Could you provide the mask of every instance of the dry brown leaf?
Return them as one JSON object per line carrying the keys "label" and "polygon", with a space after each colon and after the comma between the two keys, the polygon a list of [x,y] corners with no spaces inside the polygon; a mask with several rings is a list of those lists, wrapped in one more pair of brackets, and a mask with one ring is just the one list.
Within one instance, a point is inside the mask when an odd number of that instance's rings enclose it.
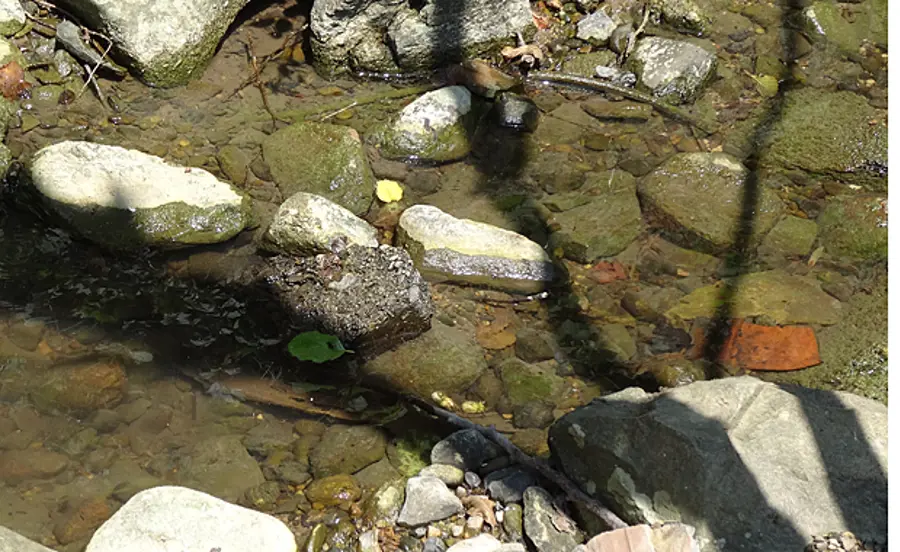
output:
{"label": "dry brown leaf", "polygon": [[543,52],[540,47],[534,44],[528,44],[517,47],[505,47],[501,50],[501,54],[505,59],[509,60],[526,56],[530,56],[539,61],[543,59]]}
{"label": "dry brown leaf", "polygon": [[486,326],[479,326],[476,332],[476,341],[484,348],[490,350],[500,350],[513,345],[516,341],[516,337],[514,333],[504,328],[497,328],[494,324]]}
{"label": "dry brown leaf", "polygon": [[467,508],[467,515],[481,515],[485,522],[493,528],[497,526],[497,522],[493,508],[496,503],[485,496],[479,495],[468,495],[461,499],[462,504]]}

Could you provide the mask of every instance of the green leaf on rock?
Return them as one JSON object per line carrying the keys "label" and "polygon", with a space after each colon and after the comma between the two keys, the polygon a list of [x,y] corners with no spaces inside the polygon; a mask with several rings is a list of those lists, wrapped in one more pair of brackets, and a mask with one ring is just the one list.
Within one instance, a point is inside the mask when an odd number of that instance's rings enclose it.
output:
{"label": "green leaf on rock", "polygon": [[321,363],[327,362],[338,358],[347,353],[352,351],[345,349],[339,338],[335,336],[315,331],[300,333],[292,339],[288,345],[288,349],[289,353],[300,360]]}

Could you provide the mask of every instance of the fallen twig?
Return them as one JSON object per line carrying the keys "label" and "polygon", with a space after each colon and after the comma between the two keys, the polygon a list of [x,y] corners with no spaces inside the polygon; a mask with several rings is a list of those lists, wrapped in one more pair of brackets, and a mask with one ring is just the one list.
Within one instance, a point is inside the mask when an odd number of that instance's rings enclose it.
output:
{"label": "fallen twig", "polygon": [[617,94],[635,101],[649,104],[661,113],[690,125],[708,134],[716,133],[717,125],[712,125],[693,116],[682,109],[665,103],[649,95],[604,81],[586,77],[556,72],[533,72],[528,75],[527,79],[534,82],[580,87],[598,91]]}
{"label": "fallen twig", "polygon": [[260,93],[264,107],[267,112],[271,117],[273,124],[273,131],[277,129],[277,124],[280,119],[276,115],[271,108],[268,101],[268,96],[260,76],[260,68],[253,47],[253,43],[251,35],[248,32],[246,46],[252,72],[253,81]]}
{"label": "fallen twig", "polygon": [[571,500],[580,503],[589,511],[600,518],[612,529],[624,528],[629,525],[596,499],[589,496],[567,477],[550,467],[545,461],[533,457],[523,452],[498,431],[492,428],[485,427],[470,421],[415,397],[405,397],[412,403],[426,411],[464,429],[474,429],[503,449],[514,461],[537,472],[561,488]]}
{"label": "fallen twig", "polygon": [[644,30],[649,19],[650,11],[649,7],[645,4],[643,11],[643,18],[641,23],[635,31],[629,35],[627,43],[622,55],[621,60],[625,60],[631,53],[638,37]]}

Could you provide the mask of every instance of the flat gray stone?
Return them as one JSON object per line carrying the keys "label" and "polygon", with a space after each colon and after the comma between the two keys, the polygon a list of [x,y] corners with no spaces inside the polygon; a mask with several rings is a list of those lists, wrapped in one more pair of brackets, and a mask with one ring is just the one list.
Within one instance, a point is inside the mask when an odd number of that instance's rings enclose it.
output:
{"label": "flat gray stone", "polygon": [[46,206],[64,219],[87,239],[109,247],[123,249],[146,246],[177,247],[226,241],[245,228],[249,221],[249,210],[244,198],[230,184],[220,181],[203,169],[171,165],[158,157],[119,147],[80,141],[65,141],[41,149],[34,155],[31,168],[32,183],[43,197]]}
{"label": "flat gray stone", "polygon": [[741,552],[803,549],[814,534],[848,530],[860,538],[887,541],[887,408],[883,404],[848,393],[814,390],[796,386],[782,387],[746,376],[690,384],[654,395],[634,387],[601,398],[562,417],[550,428],[550,447],[562,470],[588,493],[603,496],[625,520],[632,524],[676,520],[694,526],[701,552],[726,550]]}
{"label": "flat gray stone", "polygon": [[5,527],[0,526],[0,551],[7,552],[54,552],[54,551],[35,542]]}
{"label": "flat gray stone", "polygon": [[445,519],[455,514],[463,513],[464,509],[461,502],[447,487],[441,480],[435,477],[423,476],[425,477],[412,477],[407,481],[406,490],[406,499],[397,521],[398,524],[409,527],[415,527]]}
{"label": "flat gray stone", "polygon": [[545,490],[534,485],[526,490],[523,497],[523,516],[525,533],[539,552],[549,552],[570,551],[584,540],[584,536],[578,528],[573,520],[557,510],[553,503],[551,495]]}
{"label": "flat gray stone", "polygon": [[613,19],[602,10],[597,10],[578,21],[576,37],[598,46],[604,45],[618,25]]}
{"label": "flat gray stone", "polygon": [[180,459],[179,481],[190,486],[229,501],[235,502],[241,498],[246,490],[264,483],[265,479],[257,462],[248,452],[237,435],[210,437],[196,443],[188,455]]}
{"label": "flat gray stone", "polygon": [[320,196],[299,191],[282,203],[265,235],[266,241],[275,249],[282,253],[307,256],[331,251],[335,240],[343,239],[347,245],[357,245],[365,247],[378,247],[377,231],[369,224],[346,209]]}
{"label": "flat gray stone", "polygon": [[183,487],[163,486],[143,491],[135,495],[95,532],[84,552],[120,552],[124,550],[139,550],[143,552],[167,552],[173,550],[255,550],[271,552],[296,552],[297,548],[294,535],[286,525],[274,517],[229,503],[204,493]]}
{"label": "flat gray stone", "polygon": [[526,293],[542,291],[554,278],[554,267],[548,255],[540,245],[517,233],[494,226],[466,219],[458,219],[433,206],[417,205],[407,209],[401,216],[398,227],[398,242],[409,252],[417,267],[427,279],[434,281],[447,281],[473,284]]}

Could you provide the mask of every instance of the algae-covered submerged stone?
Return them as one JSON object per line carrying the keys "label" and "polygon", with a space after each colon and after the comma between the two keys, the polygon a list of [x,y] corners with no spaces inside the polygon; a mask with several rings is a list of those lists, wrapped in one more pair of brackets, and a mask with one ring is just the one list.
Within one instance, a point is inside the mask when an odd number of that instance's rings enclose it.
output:
{"label": "algae-covered submerged stone", "polygon": [[888,237],[886,203],[886,198],[876,195],[864,194],[852,196],[840,196],[829,199],[825,208],[818,218],[821,240],[829,254],[863,260],[882,260],[887,258],[888,250]]}
{"label": "algae-covered submerged stone", "polygon": [[330,251],[333,241],[342,237],[348,243],[368,247],[378,247],[377,232],[373,227],[344,208],[322,197],[302,192],[299,192],[289,198],[281,205],[265,235],[266,239],[276,250],[290,254],[311,255]]}
{"label": "algae-covered submerged stone", "polygon": [[143,246],[174,247],[221,242],[231,238],[246,227],[249,222],[249,211],[244,198],[228,184],[219,180],[203,169],[174,166],[157,157],[134,150],[80,141],[68,141],[45,147],[36,153],[32,161],[31,178],[34,186],[43,196],[48,207],[88,239],[112,248],[123,249]]}
{"label": "algae-covered submerged stone", "polygon": [[[664,226],[687,247],[699,247],[719,252],[734,244],[744,211],[744,203],[749,196],[746,191],[748,171],[735,157],[721,153],[682,153],[673,156],[640,182],[638,190],[646,212],[662,220]],[[750,240],[755,243],[772,228],[783,211],[783,205],[775,193],[757,182],[756,208],[753,214],[753,232]]]}
{"label": "algae-covered submerged stone", "polygon": [[786,93],[783,115],[772,127],[761,156],[761,165],[777,169],[801,170],[879,191],[887,189],[887,130],[886,111],[871,107],[865,97],[847,91],[831,92],[805,88]]}
{"label": "algae-covered submerged stone", "polygon": [[358,215],[366,211],[371,203],[375,180],[367,161],[359,135],[355,130],[342,126],[319,123],[295,123],[268,136],[262,143],[263,156],[270,169],[273,179],[285,198],[300,192],[306,192],[322,196]]}
{"label": "algae-covered submerged stone", "polygon": [[[741,318],[762,316],[779,325],[792,324],[814,324],[829,325],[837,323],[841,316],[841,303],[823,291],[814,280],[789,274],[778,269],[746,275],[736,280],[736,291],[731,300],[730,318]],[[713,317],[721,303],[723,292],[722,284],[712,284],[698,289],[683,298],[680,303],[667,311],[665,316],[671,321],[688,320]]]}

